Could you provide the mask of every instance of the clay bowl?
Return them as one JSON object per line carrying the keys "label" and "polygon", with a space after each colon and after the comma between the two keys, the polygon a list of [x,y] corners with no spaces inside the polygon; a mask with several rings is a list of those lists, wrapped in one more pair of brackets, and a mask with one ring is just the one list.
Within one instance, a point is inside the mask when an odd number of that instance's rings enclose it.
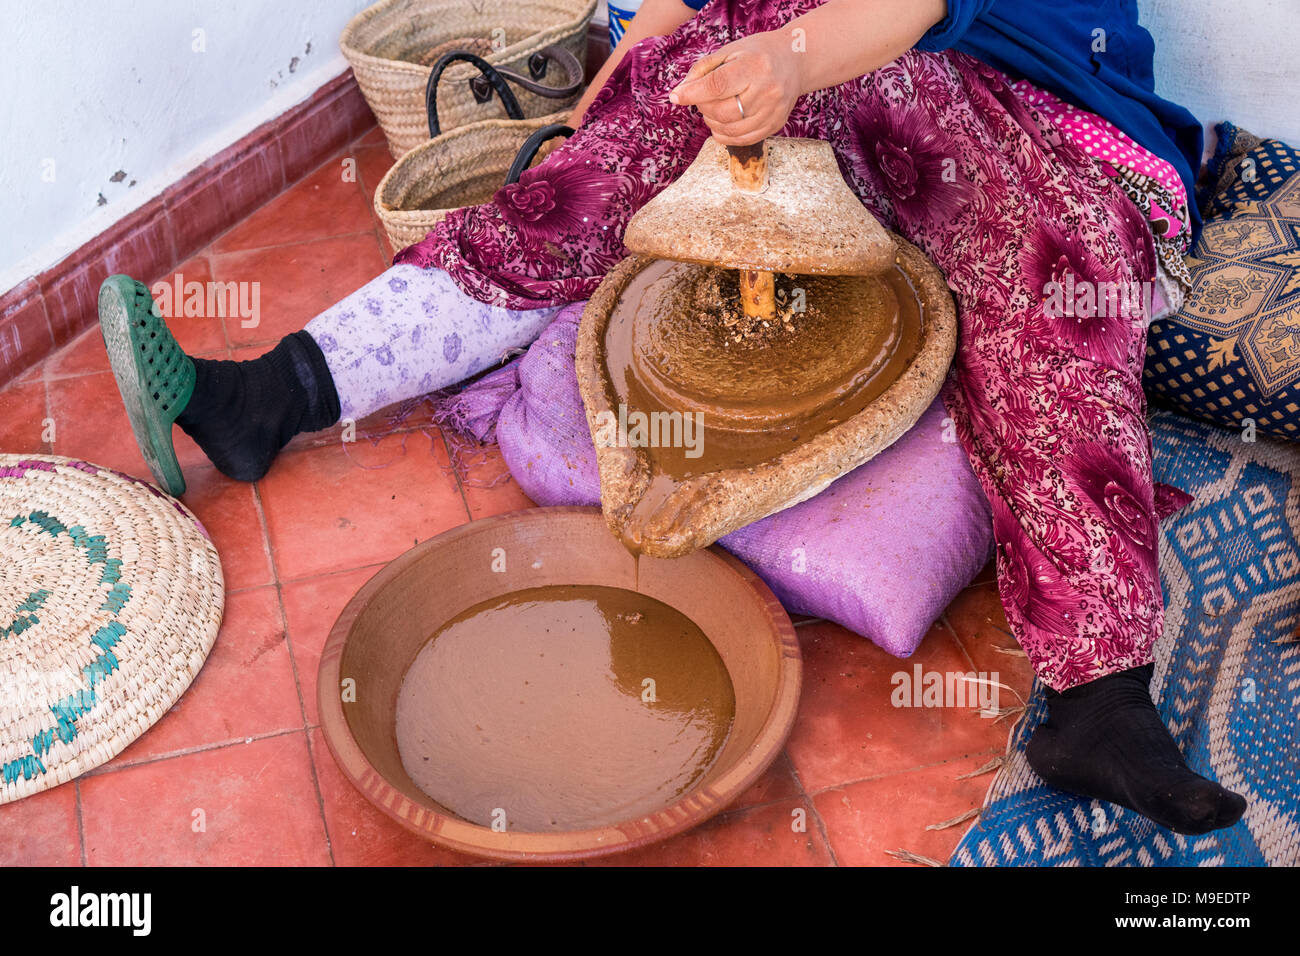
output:
{"label": "clay bowl", "polygon": [[[336,620],[321,657],[318,682],[319,713],[326,743],[345,776],[383,813],[413,834],[460,852],[502,860],[563,862],[601,856],[644,846],[694,827],[725,808],[760,777],[783,747],[796,714],[802,671],[800,649],[788,616],[766,585],[737,559],[719,549],[702,550],[672,561],[642,557],[638,572],[630,555],[610,533],[598,508],[534,508],[473,522],[423,542],[385,566],[355,595]],[[632,589],[638,573],[640,590],[689,616],[711,640],[727,668],[736,695],[733,728],[715,763],[691,791],[661,810],[614,826],[558,833],[497,832],[456,816],[423,793],[409,778],[400,761],[395,732],[396,700],[405,671],[429,636],[451,617],[478,603],[519,589],[551,585],[604,585]],[[497,547],[508,556],[504,573],[488,571]],[[341,691],[347,678],[356,683],[347,703]]]}

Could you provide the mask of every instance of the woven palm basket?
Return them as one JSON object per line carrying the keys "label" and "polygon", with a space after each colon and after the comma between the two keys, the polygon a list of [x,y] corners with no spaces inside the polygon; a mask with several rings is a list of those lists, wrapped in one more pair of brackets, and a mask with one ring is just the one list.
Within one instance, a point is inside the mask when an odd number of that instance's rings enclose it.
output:
{"label": "woven palm basket", "polygon": [[[374,209],[396,251],[420,241],[454,209],[487,203],[505,183],[508,170],[531,133],[566,118],[565,112],[521,120],[486,120],[459,127],[417,146],[396,162],[377,185],[373,200]],[[564,140],[554,139],[542,145],[533,163],[539,162]]]}
{"label": "woven palm basket", "polygon": [[[526,73],[529,56],[551,45],[560,45],[585,64],[588,26],[597,4],[594,0],[384,0],[354,16],[341,35],[340,46],[372,111],[385,134],[395,159],[430,138],[425,98],[431,63],[422,62],[431,50],[457,40],[487,40],[494,49],[483,58],[493,66]],[[437,106],[443,130],[500,115],[500,103],[494,100],[478,104],[467,82],[478,74],[471,66],[460,64],[451,67],[438,89]],[[537,117],[577,101],[562,103],[520,89],[515,92],[524,117]]]}
{"label": "woven palm basket", "polygon": [[139,480],[85,462],[50,456],[0,454],[0,804],[62,784],[111,759],[164,715],[188,687],[203,664],[219,629],[224,603],[223,577],[217,551],[194,515],[181,504]]}

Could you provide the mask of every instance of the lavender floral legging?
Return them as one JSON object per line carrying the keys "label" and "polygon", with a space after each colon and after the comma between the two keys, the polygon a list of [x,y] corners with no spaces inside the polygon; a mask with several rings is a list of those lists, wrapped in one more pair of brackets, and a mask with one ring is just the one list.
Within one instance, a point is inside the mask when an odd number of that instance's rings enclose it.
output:
{"label": "lavender floral legging", "polygon": [[[960,311],[960,348],[942,395],[975,473],[993,506],[1000,594],[1013,631],[1043,680],[1060,690],[1148,662],[1162,622],[1151,454],[1140,378],[1146,323],[1125,317],[1062,317],[1046,306],[1049,283],[1147,282],[1156,275],[1152,236],[1133,204],[1085,153],[1024,105],[999,73],[963,54],[911,52],[870,75],[800,98],[782,134],[828,140],[848,183],[877,217],[923,249],[945,271]],[[686,168],[709,133],[696,110],[671,105],[666,95],[699,56],[745,34],[777,27],[818,4],[816,0],[716,0],[669,37],[649,39],[632,48],[596,99],[577,134],[490,203],[457,211],[395,261],[445,276],[483,308],[534,310],[587,298],[625,252],[620,239],[630,215]]]}

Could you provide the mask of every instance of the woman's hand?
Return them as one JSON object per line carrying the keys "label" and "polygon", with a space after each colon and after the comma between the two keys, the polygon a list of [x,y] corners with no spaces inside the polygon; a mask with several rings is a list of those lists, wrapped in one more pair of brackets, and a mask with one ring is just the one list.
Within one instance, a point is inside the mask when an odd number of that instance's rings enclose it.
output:
{"label": "woman's hand", "polygon": [[731,146],[750,145],[776,133],[782,128],[801,93],[800,58],[794,50],[789,33],[783,30],[755,34],[730,43],[696,61],[683,81],[670,94],[670,100],[677,104],[697,107],[718,143]]}
{"label": "woman's hand", "polygon": [[906,52],[947,14],[948,0],[826,0],[815,8],[776,29],[737,40],[698,60],[669,97],[675,103],[697,106],[718,142],[731,146],[750,145],[781,130],[800,95],[829,88],[869,73]]}

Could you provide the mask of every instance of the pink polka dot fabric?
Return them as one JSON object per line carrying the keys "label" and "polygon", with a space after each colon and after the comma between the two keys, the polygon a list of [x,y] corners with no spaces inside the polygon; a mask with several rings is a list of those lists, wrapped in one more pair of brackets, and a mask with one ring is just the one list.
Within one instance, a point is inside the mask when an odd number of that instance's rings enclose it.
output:
{"label": "pink polka dot fabric", "polygon": [[1183,205],[1188,201],[1185,186],[1173,166],[1147,150],[1105,119],[1067,103],[1025,81],[1012,83],[1013,88],[1024,101],[1049,117],[1062,133],[1101,163],[1129,169],[1148,177],[1160,184]]}

